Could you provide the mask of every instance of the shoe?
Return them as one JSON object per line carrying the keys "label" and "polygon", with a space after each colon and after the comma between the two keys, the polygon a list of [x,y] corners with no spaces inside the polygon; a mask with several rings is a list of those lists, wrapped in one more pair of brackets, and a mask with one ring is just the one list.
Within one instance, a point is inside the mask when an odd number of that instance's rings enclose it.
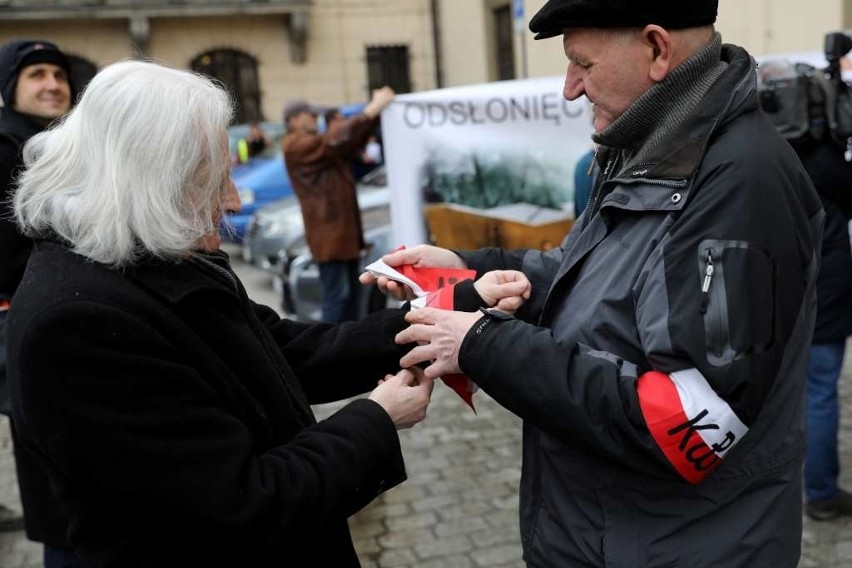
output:
{"label": "shoe", "polygon": [[3,505],[0,505],[0,532],[5,532],[18,531],[24,529],[24,520],[22,514],[11,509]]}
{"label": "shoe", "polygon": [[823,521],[833,519],[842,516],[852,516],[852,493],[839,489],[836,495],[830,499],[807,502],[805,509],[806,515],[810,518],[816,521]]}

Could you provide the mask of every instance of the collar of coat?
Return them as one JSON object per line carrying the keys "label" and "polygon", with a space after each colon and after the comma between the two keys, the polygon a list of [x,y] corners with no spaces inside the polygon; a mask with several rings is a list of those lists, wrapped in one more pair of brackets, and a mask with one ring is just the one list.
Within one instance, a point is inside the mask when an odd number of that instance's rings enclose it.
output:
{"label": "collar of coat", "polygon": [[[721,49],[721,60],[727,64],[726,68],[710,87],[689,116],[663,141],[647,153],[641,163],[636,163],[618,174],[618,178],[632,178],[640,169],[643,178],[670,180],[682,180],[690,178],[697,169],[714,132],[728,122],[748,112],[755,111],[758,107],[755,66],[753,58],[743,48],[726,43]],[[602,147],[602,151],[598,153],[598,161],[604,165],[617,149],[612,147]]]}
{"label": "collar of coat", "polygon": [[29,115],[20,113],[9,107],[0,108],[0,138],[5,138],[11,140],[16,146],[22,146],[28,139],[44,130],[45,126],[36,121],[35,118]]}
{"label": "collar of coat", "polygon": [[194,254],[184,259],[177,260],[169,259],[146,259],[123,270],[128,277],[153,293],[172,303],[179,303],[195,293],[206,292],[224,293],[239,298],[236,283],[237,279],[231,270],[226,253],[221,252],[224,262],[224,266],[217,261],[214,268],[207,254],[203,260],[195,258]]}
{"label": "collar of coat", "polygon": [[[193,294],[205,292],[221,293],[238,298],[239,294],[234,284],[215,271],[190,257],[176,260],[150,256],[140,258],[132,265],[119,268],[112,268],[100,263],[87,260],[84,264],[94,279],[100,279],[103,272],[114,273],[117,277],[126,279],[143,288],[150,293],[170,303],[177,304]],[[71,261],[72,257],[85,258],[75,253],[56,236],[36,240],[36,246],[40,254],[49,254],[51,266],[59,267]],[[225,252],[218,253],[229,270],[228,257]]]}

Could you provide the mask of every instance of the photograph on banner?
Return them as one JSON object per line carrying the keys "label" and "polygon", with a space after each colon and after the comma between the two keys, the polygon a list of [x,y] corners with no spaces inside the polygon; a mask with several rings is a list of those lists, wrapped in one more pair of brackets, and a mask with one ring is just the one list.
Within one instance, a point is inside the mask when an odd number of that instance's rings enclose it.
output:
{"label": "photograph on banner", "polygon": [[[591,109],[585,99],[569,102],[562,97],[563,77],[496,82],[401,95],[383,112],[382,120],[394,239],[399,244],[411,245],[428,241],[429,230],[424,215],[424,205],[439,203],[486,211],[523,211],[540,218],[573,216],[573,173],[577,160],[592,147]],[[525,208],[511,207],[523,203]]]}

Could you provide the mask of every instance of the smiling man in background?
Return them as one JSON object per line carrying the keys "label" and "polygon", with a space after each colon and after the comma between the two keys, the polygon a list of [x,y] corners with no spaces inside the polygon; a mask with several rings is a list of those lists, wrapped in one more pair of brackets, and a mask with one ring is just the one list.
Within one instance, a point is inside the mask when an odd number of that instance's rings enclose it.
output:
{"label": "smiling man in background", "polygon": [[[33,245],[31,240],[20,233],[12,218],[11,197],[17,176],[23,164],[22,151],[27,141],[70,110],[73,98],[73,90],[69,82],[70,62],[54,43],[38,40],[15,40],[0,46],[0,93],[4,103],[0,113],[0,413],[11,416],[11,404],[6,369],[6,316],[25,269]],[[21,497],[26,512],[27,534],[30,539],[45,543],[45,567],[75,566],[76,559],[66,547],[65,522],[49,495],[48,482],[39,469],[32,468],[32,460],[21,454],[24,450],[16,444],[15,448]],[[0,504],[0,530],[18,530],[24,525],[21,516]]]}

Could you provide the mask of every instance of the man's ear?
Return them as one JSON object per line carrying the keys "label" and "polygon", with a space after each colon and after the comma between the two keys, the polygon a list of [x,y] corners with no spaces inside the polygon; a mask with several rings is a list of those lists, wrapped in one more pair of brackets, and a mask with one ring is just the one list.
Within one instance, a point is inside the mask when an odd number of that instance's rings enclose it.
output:
{"label": "man's ear", "polygon": [[661,82],[668,74],[674,66],[672,37],[669,32],[660,26],[651,24],[645,27],[642,31],[641,40],[652,50],[653,58],[649,72],[649,77],[656,82]]}

